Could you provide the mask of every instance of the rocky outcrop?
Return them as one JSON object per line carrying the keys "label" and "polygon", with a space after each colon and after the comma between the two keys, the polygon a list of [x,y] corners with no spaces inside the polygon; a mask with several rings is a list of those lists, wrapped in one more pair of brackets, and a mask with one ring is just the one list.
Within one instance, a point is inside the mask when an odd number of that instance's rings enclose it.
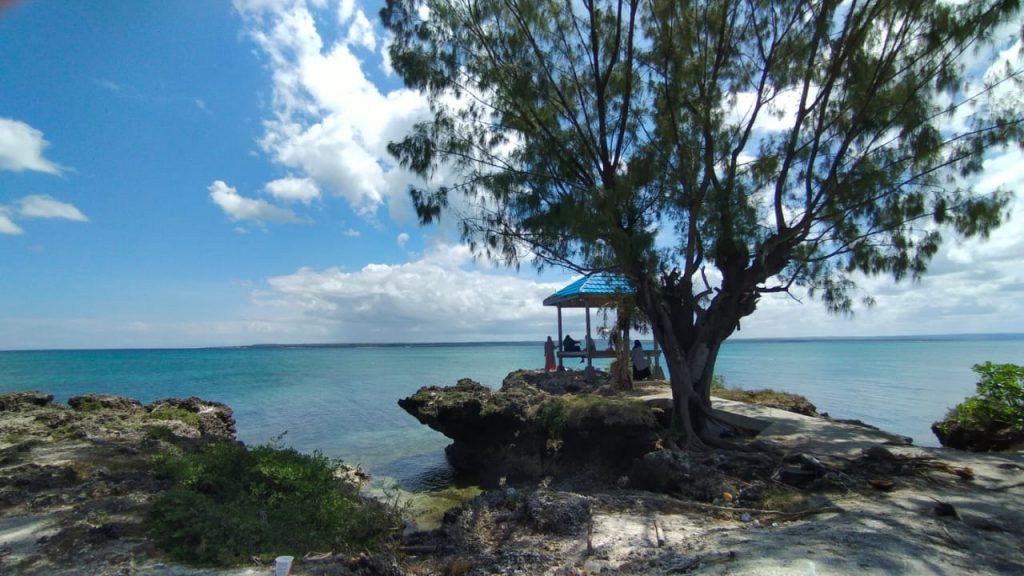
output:
{"label": "rocky outcrop", "polygon": [[955,419],[946,419],[932,424],[931,428],[942,446],[957,449],[976,452],[988,452],[1013,450],[1024,446],[1024,430],[999,422],[970,423]]}
{"label": "rocky outcrop", "polygon": [[88,394],[69,398],[67,403],[70,408],[77,412],[98,412],[102,411],[115,412],[129,415],[133,415],[143,411],[143,404],[137,400],[131,398],[113,395],[93,394]]}
{"label": "rocky outcrop", "polygon": [[[487,485],[495,485],[503,481],[516,482],[534,479],[547,475],[559,476],[582,473],[613,476],[627,469],[633,461],[655,448],[660,438],[660,427],[649,407],[639,401],[591,396],[553,395],[532,384],[538,378],[526,377],[521,372],[510,375],[499,392],[494,392],[472,380],[462,379],[453,387],[424,387],[412,396],[398,401],[400,406],[423,423],[451,438],[454,442],[445,450],[448,460],[456,470]],[[564,389],[565,383],[573,381],[560,373],[548,376],[560,382],[545,384],[548,389]]]}
{"label": "rocky outcrop", "polygon": [[0,525],[26,527],[5,533],[0,553],[0,574],[109,574],[134,573],[138,561],[154,552],[144,537],[141,520],[149,501],[167,486],[153,469],[153,458],[169,445],[184,446],[208,440],[235,440],[235,423],[230,407],[196,398],[159,400],[147,406],[131,398],[96,394],[71,397],[66,405],[53,402],[53,395],[36,392],[0,393]]}
{"label": "rocky outcrop", "polygon": [[608,373],[594,369],[592,377],[588,378],[584,371],[568,370],[548,373],[534,370],[518,370],[510,373],[503,381],[502,392],[526,385],[554,395],[589,393],[600,392],[604,389],[609,389],[612,382]]}
{"label": "rocky outcrop", "polygon": [[51,394],[45,394],[38,392],[12,392],[8,393],[0,394],[0,412],[17,412],[25,410],[31,410],[49,405],[53,402],[54,396]]}
{"label": "rocky outcrop", "polygon": [[147,412],[151,414],[169,408],[182,410],[196,414],[198,418],[198,431],[200,437],[219,440],[234,440],[236,433],[235,422],[232,409],[223,403],[206,400],[193,396],[189,398],[169,398],[155,401],[146,407]]}

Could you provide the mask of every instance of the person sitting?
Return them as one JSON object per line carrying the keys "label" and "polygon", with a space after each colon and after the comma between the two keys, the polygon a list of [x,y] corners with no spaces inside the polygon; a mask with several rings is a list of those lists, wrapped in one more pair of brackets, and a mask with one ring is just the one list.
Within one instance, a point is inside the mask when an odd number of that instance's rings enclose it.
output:
{"label": "person sitting", "polygon": [[640,341],[635,339],[634,345],[630,353],[632,362],[633,380],[635,381],[647,379],[651,377],[650,365]]}
{"label": "person sitting", "polygon": [[577,351],[581,351],[580,347],[579,342],[571,338],[572,337],[567,333],[563,340],[563,346],[562,348],[563,352]]}

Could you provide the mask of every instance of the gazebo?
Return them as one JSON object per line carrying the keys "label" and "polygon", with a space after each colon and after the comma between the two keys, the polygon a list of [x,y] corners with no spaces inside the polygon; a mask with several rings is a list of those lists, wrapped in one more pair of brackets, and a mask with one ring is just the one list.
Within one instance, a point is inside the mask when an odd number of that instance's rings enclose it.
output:
{"label": "gazebo", "polygon": [[[630,281],[624,277],[604,272],[596,272],[583,277],[570,284],[543,300],[543,306],[556,306],[558,313],[558,349],[559,369],[564,369],[563,358],[586,358],[588,372],[593,371],[592,362],[593,358],[614,358],[617,354],[612,350],[597,350],[588,344],[593,342],[592,335],[591,310],[618,304],[624,300],[633,297],[635,290]],[[580,351],[568,351],[563,349],[563,308],[584,308],[586,315],[586,334]],[[655,374],[660,373],[660,353],[656,340],[653,349],[646,351],[647,356],[654,358]],[[629,342],[629,331],[627,327],[621,336],[624,342]]]}

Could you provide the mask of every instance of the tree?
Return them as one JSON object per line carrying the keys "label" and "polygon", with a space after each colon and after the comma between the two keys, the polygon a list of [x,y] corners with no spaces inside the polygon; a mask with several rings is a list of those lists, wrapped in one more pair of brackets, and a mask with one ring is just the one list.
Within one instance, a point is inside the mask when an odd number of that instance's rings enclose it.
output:
{"label": "tree", "polygon": [[979,80],[967,59],[984,52],[1019,13],[1020,0],[607,0],[389,0],[380,15],[391,33],[390,61],[407,85],[428,94],[432,116],[388,149],[400,163],[424,177],[429,184],[410,190],[422,222],[431,222],[448,210],[459,220],[461,233],[478,254],[517,266],[528,251],[538,266],[559,265],[575,271],[614,270],[632,279],[638,302],[666,356],[673,394],[673,427],[698,447],[710,413],[710,384],[720,346],[756,308],[761,295],[802,287],[835,312],[849,312],[857,290],[850,276],[856,272],[918,278],[940,245],[942,230],[983,237],[1000,224],[1012,195],[1004,190],[978,195],[972,183],[988,151],[1022,142],[1021,70],[1010,65]]}

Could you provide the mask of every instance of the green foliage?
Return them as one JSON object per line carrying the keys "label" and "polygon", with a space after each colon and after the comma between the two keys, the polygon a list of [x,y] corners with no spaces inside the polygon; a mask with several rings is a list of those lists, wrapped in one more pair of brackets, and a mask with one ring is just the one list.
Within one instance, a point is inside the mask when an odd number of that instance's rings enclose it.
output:
{"label": "green foliage", "polygon": [[94,413],[102,411],[106,409],[103,403],[98,400],[89,398],[81,398],[75,409],[77,412],[84,413]]}
{"label": "green foliage", "polygon": [[178,439],[178,438],[169,427],[161,425],[148,425],[143,428],[144,434],[147,439],[161,441],[171,443]]}
{"label": "green foliage", "polygon": [[249,448],[239,444],[223,442],[206,445],[189,454],[164,453],[157,459],[158,469],[174,483],[154,504],[147,519],[148,532],[157,544],[173,559],[193,564],[225,566],[248,562],[252,556],[267,557],[283,554],[299,556],[309,551],[340,551],[374,550],[383,546],[398,520],[396,511],[387,505],[361,499],[357,488],[346,484],[335,475],[340,462],[316,454],[306,455],[293,450],[272,446]]}
{"label": "green foliage", "polygon": [[198,428],[200,423],[199,415],[194,412],[182,408],[172,407],[163,407],[148,413],[145,417],[146,420],[157,421],[180,421],[194,428]]}
{"label": "green foliage", "polygon": [[995,364],[991,362],[979,363],[971,368],[981,377],[977,383],[977,393],[952,409],[939,426],[948,431],[948,427],[955,424],[985,428],[995,426],[1005,426],[1024,432],[1024,367],[1012,364]]}
{"label": "green foliage", "polygon": [[587,395],[573,396],[569,395],[556,397],[545,403],[538,409],[538,417],[549,438],[559,440],[565,427],[580,419],[584,415],[601,414],[606,417],[610,417],[616,413],[637,413],[650,414],[650,408],[643,402],[638,400],[615,398],[587,394]]}

